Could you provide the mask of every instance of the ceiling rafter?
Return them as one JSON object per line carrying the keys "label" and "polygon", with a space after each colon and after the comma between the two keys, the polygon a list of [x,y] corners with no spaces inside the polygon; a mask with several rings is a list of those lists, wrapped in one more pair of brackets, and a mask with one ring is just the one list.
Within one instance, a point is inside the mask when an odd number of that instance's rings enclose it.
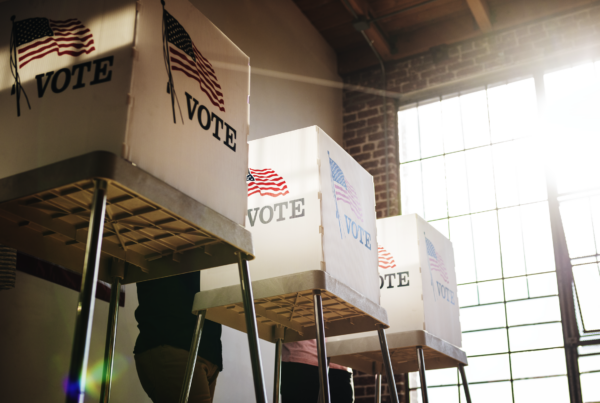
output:
{"label": "ceiling rafter", "polygon": [[[384,60],[388,60],[392,53],[390,45],[386,37],[374,23],[368,23],[369,27],[363,31],[371,42],[373,46]],[[352,8],[349,11],[357,15],[360,19],[369,20],[371,16],[371,11],[367,0],[347,0],[343,2],[345,6],[348,5]]]}
{"label": "ceiling rafter", "polygon": [[466,0],[467,3],[479,27],[484,34],[492,30],[492,25],[490,15],[489,8],[485,0]]}

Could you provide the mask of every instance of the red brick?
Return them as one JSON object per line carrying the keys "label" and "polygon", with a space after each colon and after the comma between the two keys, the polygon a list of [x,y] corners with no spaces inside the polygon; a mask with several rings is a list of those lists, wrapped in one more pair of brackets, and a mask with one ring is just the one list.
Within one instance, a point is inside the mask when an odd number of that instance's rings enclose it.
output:
{"label": "red brick", "polygon": [[367,109],[369,110],[362,111],[358,113],[358,118],[361,119],[367,118],[378,114],[379,113],[378,109]]}
{"label": "red brick", "polygon": [[349,149],[348,152],[350,155],[354,155],[359,153],[361,152],[361,148],[360,146],[356,146]]}
{"label": "red brick", "polygon": [[519,38],[519,43],[522,47],[522,45],[538,41],[543,39],[547,37],[546,31],[542,31],[537,33],[522,37]]}
{"label": "red brick", "polygon": [[366,126],[367,122],[363,120],[359,120],[361,121],[352,122],[345,125],[344,126],[344,130],[349,130],[358,129],[363,127]]}
{"label": "red brick", "polygon": [[466,52],[461,54],[461,60],[465,61],[472,58],[486,54],[489,52],[487,48],[481,48]]}
{"label": "red brick", "polygon": [[371,151],[375,149],[375,144],[371,143],[370,143],[363,145],[362,150],[363,151]]}
{"label": "red brick", "polygon": [[362,163],[361,165],[365,170],[369,171],[369,169],[375,168],[379,165],[379,161],[375,160],[371,161],[370,161]]}
{"label": "red brick", "polygon": [[454,71],[467,67],[471,66],[474,64],[474,60],[472,59],[468,59],[470,60],[466,60],[458,62],[448,66],[448,70],[450,71]]}
{"label": "red brick", "polygon": [[439,76],[433,77],[429,79],[429,85],[439,84],[451,81],[455,79],[455,74],[451,72],[447,73]]}
{"label": "red brick", "polygon": [[366,142],[366,136],[360,136],[346,141],[346,147],[350,147],[355,145],[362,144]]}
{"label": "red brick", "polygon": [[424,79],[439,75],[440,75],[447,72],[447,70],[446,66],[442,66],[435,69],[424,72],[420,76]]}
{"label": "red brick", "polygon": [[484,66],[480,65],[476,65],[471,67],[470,67],[459,70],[456,72],[456,76],[459,77],[464,77],[466,76],[475,74],[482,71]]}
{"label": "red brick", "polygon": [[378,127],[376,126],[368,126],[361,129],[358,129],[356,132],[358,136],[360,136],[370,134],[378,130]]}
{"label": "red brick", "polygon": [[355,113],[351,113],[353,114],[345,114],[343,117],[343,123],[348,123],[356,120],[357,118],[357,114]]}
{"label": "red brick", "polygon": [[464,43],[460,45],[460,53],[472,50],[474,48],[473,43],[471,40],[470,42]]}

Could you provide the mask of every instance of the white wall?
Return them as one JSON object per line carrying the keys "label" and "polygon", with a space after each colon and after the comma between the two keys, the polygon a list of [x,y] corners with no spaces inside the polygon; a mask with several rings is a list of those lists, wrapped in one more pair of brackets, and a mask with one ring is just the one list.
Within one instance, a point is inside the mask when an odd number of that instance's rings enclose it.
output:
{"label": "white wall", "polygon": [[341,80],[337,73],[336,54],[310,22],[291,0],[190,0],[193,4],[230,38],[240,49],[250,57],[251,74],[250,140],[256,139],[317,124],[338,143],[342,144],[342,92],[340,88]]}
{"label": "white wall", "polygon": [[[317,124],[341,145],[342,138],[342,94],[337,73],[336,55],[291,0],[193,0],[192,2],[250,57],[253,70],[251,81],[251,118],[250,140]],[[0,400],[8,402],[64,402],[62,384],[68,371],[77,301],[77,292],[19,272],[16,289],[0,292]],[[150,403],[138,380],[132,353],[138,330],[134,316],[137,300],[135,284],[126,287],[126,306],[120,310],[115,371],[111,401],[115,403],[123,402]],[[217,383],[215,402],[253,402],[254,394],[246,335],[228,328],[223,329],[224,368]],[[97,402],[109,303],[97,300],[88,369],[91,388],[85,402]],[[260,341],[268,398],[272,399],[274,345]]]}

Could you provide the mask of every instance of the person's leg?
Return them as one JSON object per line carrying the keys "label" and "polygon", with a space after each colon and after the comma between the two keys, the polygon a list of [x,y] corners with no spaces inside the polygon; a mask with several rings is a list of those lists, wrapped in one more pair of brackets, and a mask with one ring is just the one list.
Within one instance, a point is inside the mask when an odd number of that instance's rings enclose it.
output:
{"label": "person's leg", "polygon": [[352,378],[352,373],[345,370],[335,369],[329,368],[329,378],[332,403],[352,403],[354,400]]}
{"label": "person's leg", "polygon": [[[189,352],[169,346],[160,346],[135,356],[137,370],[142,386],[154,403],[171,403],[179,401]],[[188,403],[211,403],[216,383],[215,371],[218,375],[218,367],[198,356]],[[209,373],[212,377],[212,390],[209,381]]]}
{"label": "person's leg", "polygon": [[306,364],[287,362],[283,362],[281,373],[281,393],[282,403],[317,403],[320,388],[319,383],[318,367]]}

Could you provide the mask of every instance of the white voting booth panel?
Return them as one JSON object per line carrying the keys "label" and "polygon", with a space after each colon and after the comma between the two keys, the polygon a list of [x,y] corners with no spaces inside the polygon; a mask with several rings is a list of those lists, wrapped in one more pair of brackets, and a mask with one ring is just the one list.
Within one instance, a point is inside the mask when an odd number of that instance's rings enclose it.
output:
{"label": "white voting booth panel", "polygon": [[0,4],[0,138],[3,145],[0,151],[0,179],[94,151],[108,151],[127,160],[242,226],[246,212],[246,188],[249,82],[249,58],[187,0],[166,0],[164,8],[160,1],[106,0],[83,2],[76,0],[12,0]]}
{"label": "white voting booth panel", "polygon": [[[254,281],[307,271],[322,270],[372,301],[379,304],[379,286],[377,276],[377,257],[374,192],[373,177],[367,172],[320,128],[314,126],[253,141],[249,143],[248,204],[246,227],[252,234],[256,257],[251,266],[251,276]],[[220,268],[203,271],[201,275],[201,290],[207,290],[237,284],[237,268],[232,266],[224,270]]]}
{"label": "white voting booth panel", "polygon": [[[452,243],[437,230],[416,214],[397,216],[377,220],[377,237],[379,252],[379,285],[381,289],[381,305],[387,310],[390,328],[385,331],[389,334],[418,330],[424,330],[433,335],[458,347],[462,347],[457,288]],[[334,341],[368,336],[364,333],[330,338],[330,341]]]}

